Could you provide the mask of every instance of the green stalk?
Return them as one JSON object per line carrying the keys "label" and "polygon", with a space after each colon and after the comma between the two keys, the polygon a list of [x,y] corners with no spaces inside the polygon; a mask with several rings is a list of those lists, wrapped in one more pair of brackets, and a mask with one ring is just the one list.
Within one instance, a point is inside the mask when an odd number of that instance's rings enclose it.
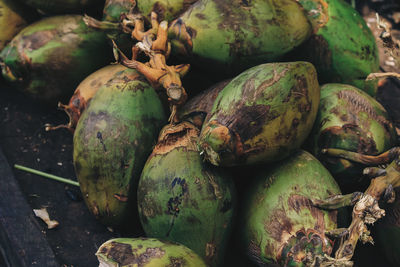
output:
{"label": "green stalk", "polygon": [[57,176],[43,172],[33,169],[16,164],[15,163],[14,168],[21,170],[38,175],[43,177],[61,182],[80,187],[79,182],[68,179]]}

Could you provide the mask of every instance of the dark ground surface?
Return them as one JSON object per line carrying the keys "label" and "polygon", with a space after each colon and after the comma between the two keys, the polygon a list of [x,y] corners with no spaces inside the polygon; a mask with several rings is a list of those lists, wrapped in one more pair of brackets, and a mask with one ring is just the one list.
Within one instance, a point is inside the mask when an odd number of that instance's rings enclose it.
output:
{"label": "dark ground surface", "polygon": [[[38,104],[31,101],[21,94],[11,89],[5,83],[0,83],[0,146],[10,165],[19,164],[67,178],[76,179],[72,163],[72,134],[65,130],[46,132],[44,128],[45,123],[58,124],[65,123],[67,119],[63,113],[54,108],[47,109]],[[118,235],[109,231],[106,227],[98,223],[89,212],[81,198],[79,189],[72,186],[67,186],[58,182],[52,181],[11,168],[16,180],[31,209],[46,207],[52,219],[57,220],[60,224],[56,229],[48,230],[43,222],[37,219],[39,229],[52,249],[60,265],[69,266],[97,266],[98,262],[94,254],[98,247],[105,241]],[[355,256],[356,266],[390,266],[383,258],[377,246],[368,245],[364,246],[359,245]],[[385,91],[380,93],[380,99],[392,115],[395,121],[400,123],[400,87],[393,82],[386,85]],[[374,7],[384,5],[378,1]],[[0,258],[0,266],[4,266],[4,261]],[[383,66],[387,71],[391,70],[389,66]]]}
{"label": "dark ground surface", "polygon": [[[22,95],[2,84],[0,92],[0,145],[10,165],[19,164],[66,178],[75,179],[74,169],[72,163],[72,134],[65,130],[49,132],[44,131],[44,123],[65,123],[66,119],[65,115],[55,109],[50,110],[42,109],[39,105],[32,102]],[[67,186],[61,183],[45,179],[35,175],[13,169],[14,174],[27,201],[33,210],[46,207],[51,218],[56,220],[61,224],[55,229],[47,230],[45,224],[38,219],[40,229],[52,248],[59,263],[68,266],[97,266],[97,260],[94,254],[98,247],[105,241],[114,236],[103,225],[99,224],[89,212],[81,198],[79,189],[72,186]]]}

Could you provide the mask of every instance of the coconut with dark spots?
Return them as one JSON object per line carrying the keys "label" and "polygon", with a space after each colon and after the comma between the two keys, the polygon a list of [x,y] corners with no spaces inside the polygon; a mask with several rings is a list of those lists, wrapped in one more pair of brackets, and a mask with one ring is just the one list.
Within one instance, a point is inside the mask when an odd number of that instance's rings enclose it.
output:
{"label": "coconut with dark spots", "polygon": [[325,199],[333,195],[340,194],[340,190],[334,179],[325,167],[313,156],[308,152],[300,150],[288,158],[272,166],[258,171],[252,178],[243,200],[239,216],[243,249],[252,260],[260,266],[274,263],[283,266],[319,266],[314,264],[321,261],[325,254],[329,256],[332,251],[333,242],[325,236],[325,232],[337,229],[337,211],[325,211],[313,206],[311,199]]}
{"label": "coconut with dark spots", "polygon": [[134,0],[106,0],[105,3],[103,11],[103,20],[111,22],[120,22],[121,16],[123,14],[128,14],[136,5],[136,1]]}
{"label": "coconut with dark spots", "polygon": [[132,69],[127,69],[120,72],[99,89],[79,119],[73,138],[74,149],[73,158],[75,170],[82,194],[89,209],[103,224],[131,232],[138,231],[139,219],[137,213],[136,190],[142,168],[156,141],[159,131],[167,120],[161,103],[155,91],[137,71]]}
{"label": "coconut with dark spots", "polygon": [[104,5],[104,0],[18,0],[38,10],[42,13],[49,15],[62,14],[82,14],[87,11],[91,8],[99,7]]}
{"label": "coconut with dark spots", "polygon": [[0,0],[0,11],[1,9],[0,18],[0,50],[2,50],[6,45],[8,43],[12,40],[15,35],[30,23],[27,16],[26,12],[25,7],[18,3],[12,0]]}
{"label": "coconut with dark spots", "polygon": [[358,178],[362,176],[362,171],[365,166],[340,157],[329,157],[322,154],[322,150],[328,148],[336,148],[356,152],[367,155],[377,155],[393,147],[395,143],[395,131],[387,112],[382,105],[373,98],[363,91],[351,85],[339,84],[326,84],[321,87],[321,97],[320,104],[315,124],[307,142],[307,147],[328,169],[338,180],[341,185],[349,185],[358,183]]}
{"label": "coconut with dark spots", "polygon": [[373,236],[375,241],[377,245],[385,255],[387,260],[394,266],[400,266],[400,197],[400,189],[396,187],[395,192],[396,197],[395,202],[383,207],[385,209],[386,213],[385,217],[384,217],[377,222],[375,229],[376,236]]}
{"label": "coconut with dark spots", "polygon": [[228,84],[230,80],[227,80],[220,82],[203,91],[191,98],[179,109],[178,113],[181,120],[188,121],[195,125],[200,129],[205,121],[207,116],[212,109],[214,102],[218,95],[221,90]]}
{"label": "coconut with dark spots", "polygon": [[172,22],[169,30],[171,38],[172,53],[190,59],[191,65],[199,66],[209,71],[217,71],[222,76],[228,76],[235,75],[250,67],[267,62],[275,62],[285,54],[306,40],[311,35],[311,27],[301,7],[296,1],[290,0],[269,1],[261,0],[243,1],[221,0],[199,0],[194,4],[176,20]]}
{"label": "coconut with dark spots", "polygon": [[106,0],[106,1],[103,13],[104,13],[103,19],[109,21],[115,22],[119,22],[120,18],[120,15],[124,13],[127,14],[135,8],[134,12],[139,13],[144,16],[150,18],[151,13],[152,11],[156,12],[160,21],[165,20],[170,21],[174,19],[180,14],[190,7],[190,5],[198,0],[131,0]]}
{"label": "coconut with dark spots", "polygon": [[188,122],[183,122],[176,125],[165,126],[161,132],[156,146],[147,161],[141,175],[138,190],[138,201],[140,218],[145,234],[149,236],[181,243],[194,251],[205,260],[208,266],[219,266],[225,257],[225,249],[231,230],[232,219],[235,207],[235,194],[231,177],[221,169],[217,169],[213,166],[202,161],[196,144],[199,132],[197,127]]}
{"label": "coconut with dark spots", "polygon": [[320,90],[315,69],[312,64],[305,62],[290,62],[288,63],[274,63],[264,64],[251,68],[234,78],[230,83],[225,86],[216,99],[207,121],[202,128],[199,145],[206,159],[214,165],[225,166],[245,165],[272,162],[279,160],[289,155],[296,149],[300,147],[310,132],[317,114],[320,95]]}
{"label": "coconut with dark spots", "polygon": [[107,241],[101,245],[96,253],[98,259],[101,267],[122,267],[126,266],[151,267],[206,267],[206,265],[202,259],[194,252],[188,248],[180,244],[168,241],[164,241],[153,238],[116,238]]}
{"label": "coconut with dark spots", "polygon": [[341,83],[350,84],[366,91],[371,95],[375,95],[376,91],[376,83],[372,82],[365,82],[366,77],[371,73],[379,72],[379,56],[377,47],[374,36],[362,17],[350,4],[343,0],[296,0],[303,6],[310,21],[313,26],[314,35],[294,52],[296,59],[308,61],[314,64],[317,70],[320,83]]}
{"label": "coconut with dark spots", "polygon": [[82,80],[97,69],[109,64],[112,60],[112,50],[107,43],[106,36],[102,33],[89,28],[85,24],[80,15],[66,15],[45,18],[26,27],[17,35],[13,39],[0,53],[0,60],[2,64],[2,73],[6,80],[25,93],[35,99],[54,106],[60,101],[68,99]]}
{"label": "coconut with dark spots", "polygon": [[46,130],[53,130],[61,128],[65,128],[73,133],[76,127],[78,121],[81,115],[86,108],[89,102],[96,93],[100,87],[106,84],[114,76],[127,69],[128,68],[119,64],[113,64],[101,68],[88,76],[79,84],[71,98],[67,106],[59,102],[58,104],[59,108],[65,111],[69,118],[69,123],[65,125],[52,126],[48,125],[46,126]]}
{"label": "coconut with dark spots", "polygon": [[150,17],[151,12],[153,11],[157,13],[159,20],[164,20],[171,21],[176,18],[185,11],[190,8],[190,6],[198,0],[137,0],[138,11],[145,16]]}

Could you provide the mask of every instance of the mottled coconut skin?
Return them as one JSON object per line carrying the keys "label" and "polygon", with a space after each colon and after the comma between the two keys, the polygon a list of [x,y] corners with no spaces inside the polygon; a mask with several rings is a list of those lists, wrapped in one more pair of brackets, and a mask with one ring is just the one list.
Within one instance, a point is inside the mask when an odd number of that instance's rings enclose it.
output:
{"label": "mottled coconut skin", "polygon": [[87,27],[83,21],[81,15],[64,15],[45,18],[26,27],[17,35],[13,39],[0,53],[0,59],[3,63],[2,72],[4,78],[17,88],[34,99],[53,106],[57,105],[58,101],[63,101],[69,98],[82,80],[97,69],[109,64],[112,60],[112,51],[108,45],[105,34]]}
{"label": "mottled coconut skin", "polygon": [[143,228],[147,236],[155,237],[180,243],[190,248],[205,260],[208,266],[219,266],[227,255],[225,250],[230,233],[235,207],[235,193],[231,177],[224,171],[202,161],[196,143],[199,132],[197,127],[188,122],[183,122],[174,126],[167,126],[162,130],[157,144],[146,163],[141,176],[138,189],[138,197],[139,213]]}
{"label": "mottled coconut skin", "polygon": [[377,87],[375,82],[365,82],[366,77],[371,73],[379,72],[379,57],[378,50],[375,39],[370,29],[360,14],[348,3],[343,0],[297,0],[305,9],[308,18],[312,24],[314,33],[309,40],[308,40],[295,51],[296,59],[308,61],[314,64],[317,70],[320,83],[341,83],[353,85],[365,91],[373,97],[376,93]]}
{"label": "mottled coconut skin", "polygon": [[156,12],[158,16],[159,21],[165,20],[170,21],[174,19],[190,7],[190,5],[198,0],[106,0],[103,13],[104,13],[103,19],[108,21],[119,22],[121,13],[127,14],[133,7],[135,13],[139,13],[145,17],[149,18],[152,11]]}
{"label": "mottled coconut skin", "polygon": [[188,248],[180,244],[168,241],[164,241],[153,238],[116,238],[107,241],[100,246],[96,254],[102,267],[142,266],[151,267],[170,267],[174,266],[185,267],[206,267],[205,263],[198,255]]}
{"label": "mottled coconut skin", "polygon": [[305,62],[291,62],[287,63],[272,63],[260,65],[247,70],[236,77],[225,86],[216,99],[207,121],[203,125],[199,141],[199,147],[204,153],[204,158],[216,166],[231,166],[255,164],[272,162],[286,157],[302,145],[312,128],[317,113],[320,95],[320,89],[317,79],[315,69],[312,64]]}
{"label": "mottled coconut skin", "polygon": [[329,148],[337,148],[368,155],[377,155],[393,147],[396,140],[395,130],[387,112],[382,105],[373,98],[363,91],[353,86],[344,84],[326,84],[321,87],[321,98],[318,112],[313,129],[307,140],[307,147],[322,162],[341,184],[346,185],[356,184],[358,180],[362,175],[362,171],[365,166],[341,158],[325,156],[321,153],[322,149]]}
{"label": "mottled coconut skin", "polygon": [[143,166],[155,143],[160,129],[167,121],[162,105],[155,91],[136,70],[126,69],[98,90],[79,120],[74,135],[74,150],[73,157],[76,174],[86,203],[89,209],[103,224],[132,231],[137,231],[138,220],[136,196],[137,186]]}
{"label": "mottled coconut skin", "polygon": [[75,130],[78,120],[90,101],[99,89],[107,83],[111,79],[120,72],[122,72],[128,68],[119,64],[111,64],[113,65],[108,65],[97,70],[85,78],[78,86],[75,90],[68,104],[69,105],[61,105],[61,107],[68,115],[70,120],[68,124],[64,126],[72,132]]}
{"label": "mottled coconut skin", "polygon": [[325,231],[337,229],[337,212],[322,210],[312,205],[310,199],[325,199],[330,196],[340,194],[340,189],[335,181],[328,171],[316,158],[306,151],[298,151],[285,160],[257,172],[252,178],[242,203],[239,217],[243,249],[253,261],[261,266],[274,263],[283,266],[306,266],[306,253],[311,253],[312,257],[325,254],[329,255],[332,250],[332,243],[325,235]]}
{"label": "mottled coconut skin", "polygon": [[[302,7],[294,0],[277,0],[269,1],[261,0],[243,1],[221,0],[200,0],[195,3],[174,22],[170,31],[175,38],[171,40],[173,54],[189,59],[191,64],[199,66],[208,71],[218,72],[221,76],[225,75],[230,77],[256,65],[268,62],[275,62],[288,52],[306,40],[311,35],[311,26],[307,19]],[[190,43],[182,39],[184,34],[176,30],[182,22],[188,31]]]}

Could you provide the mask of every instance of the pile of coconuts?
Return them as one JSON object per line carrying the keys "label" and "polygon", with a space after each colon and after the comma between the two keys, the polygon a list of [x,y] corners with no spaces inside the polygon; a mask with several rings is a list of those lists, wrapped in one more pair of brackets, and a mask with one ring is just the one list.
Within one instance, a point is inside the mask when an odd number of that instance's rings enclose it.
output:
{"label": "pile of coconuts", "polygon": [[[105,242],[96,253],[101,266],[353,266],[354,242],[343,251],[340,246],[346,240],[372,240],[365,227],[361,233],[350,227],[346,205],[359,205],[367,184],[364,167],[371,167],[372,178],[400,175],[394,169],[386,169],[373,161],[397,145],[396,131],[386,110],[374,97],[378,88],[377,80],[366,80],[368,75],[379,71],[378,49],[372,33],[356,10],[343,0],[92,0],[0,0],[0,63],[3,79],[14,88],[41,104],[64,109],[70,120],[64,125],[47,125],[47,130],[68,129],[73,135],[73,159],[75,171],[87,208],[102,223],[120,233],[122,237]],[[399,266],[400,231],[399,202],[395,197],[396,182],[385,188],[383,200],[391,203],[386,208],[387,217],[378,226],[376,239],[394,266]],[[396,162],[399,153],[391,152],[386,158]]]}

